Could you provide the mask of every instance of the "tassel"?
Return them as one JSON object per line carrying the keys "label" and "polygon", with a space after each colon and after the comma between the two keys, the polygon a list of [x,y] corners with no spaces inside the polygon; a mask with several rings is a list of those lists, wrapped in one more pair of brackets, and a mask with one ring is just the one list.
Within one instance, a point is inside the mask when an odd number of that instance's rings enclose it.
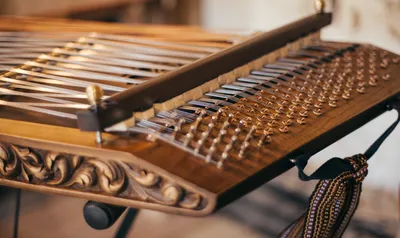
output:
{"label": "tassel", "polygon": [[360,154],[343,159],[337,158],[333,158],[329,160],[309,176],[304,173],[304,170],[310,157],[309,155],[302,155],[293,160],[299,171],[299,178],[304,181],[316,179],[320,180],[310,198],[308,208],[305,213],[281,232],[279,237],[284,238],[336,238],[342,236],[358,206],[362,188],[362,182],[368,173],[368,165],[367,160],[373,156],[380,146],[400,122],[400,103],[394,105],[394,109],[398,110],[398,118],[366,151],[364,154]]}
{"label": "tassel", "polygon": [[[341,237],[352,217],[358,205],[362,186],[362,182],[368,172],[368,166],[366,157],[360,154],[342,160],[342,169],[351,168],[349,171],[342,172],[332,179],[326,179],[319,181],[313,193],[310,198],[310,203],[308,209],[300,218],[290,225],[278,236],[284,238],[306,237],[304,238]],[[332,159],[337,161],[337,158]]]}

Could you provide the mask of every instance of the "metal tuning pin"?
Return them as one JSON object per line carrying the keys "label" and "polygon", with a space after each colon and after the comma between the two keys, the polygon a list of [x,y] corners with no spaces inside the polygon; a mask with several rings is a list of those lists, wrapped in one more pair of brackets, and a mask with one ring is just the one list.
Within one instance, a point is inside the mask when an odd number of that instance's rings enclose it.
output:
{"label": "metal tuning pin", "polygon": [[197,131],[198,131],[199,127],[203,120],[204,116],[205,114],[206,116],[206,112],[205,110],[201,110],[198,117],[197,117],[195,121],[190,127],[189,131],[186,135],[186,137],[183,143],[183,144],[185,147],[189,145],[190,141],[194,138]]}
{"label": "metal tuning pin", "polygon": [[391,76],[390,74],[386,74],[382,76],[382,79],[385,81],[389,80]]}
{"label": "metal tuning pin", "polygon": [[172,139],[175,140],[177,135],[181,130],[182,128],[182,124],[185,123],[186,120],[184,118],[180,118],[177,123],[176,123],[174,127],[174,131],[172,133]]}
{"label": "metal tuning pin", "polygon": [[206,139],[207,139],[215,125],[214,122],[217,119],[213,118],[212,117],[212,122],[208,124],[207,130],[202,133],[200,138],[197,143],[195,150],[195,153],[199,153],[199,152],[203,145]]}
{"label": "metal tuning pin", "polygon": [[250,129],[241,145],[240,150],[238,156],[239,154],[239,158],[243,158],[246,150],[249,146],[250,145],[250,141],[253,136],[255,129],[256,131],[256,126],[253,125]]}
{"label": "metal tuning pin", "polygon": [[272,141],[271,134],[272,136],[272,131],[270,130],[264,130],[262,135],[258,142],[257,146],[260,147],[262,147],[264,144],[269,143]]}
{"label": "metal tuning pin", "polygon": [[[227,134],[227,129],[230,124],[231,119],[232,121],[233,115],[231,114],[229,114],[227,118],[223,123],[216,138],[215,137],[210,147],[206,157],[206,161],[208,164],[211,160],[213,155],[217,149],[217,147],[221,141],[223,141],[224,136]],[[219,110],[217,114],[213,116],[217,116],[215,119],[216,122],[220,116],[222,112],[222,110]]]}
{"label": "metal tuning pin", "polygon": [[337,107],[337,101],[333,100],[329,101],[328,104],[329,106],[334,108]]}
{"label": "metal tuning pin", "polygon": [[282,133],[288,133],[289,131],[289,130],[288,126],[283,126],[279,128],[279,131]]}
{"label": "metal tuning pin", "polygon": [[[91,85],[86,88],[87,99],[92,106],[96,114],[101,107],[102,99],[102,98],[104,94],[103,90],[100,86],[96,85]],[[98,130],[96,133],[96,143],[101,144],[103,140],[102,139],[102,135],[101,130]]]}
{"label": "metal tuning pin", "polygon": [[209,149],[209,150],[205,159],[208,164],[211,160],[213,155],[216,150],[216,147],[219,142],[219,139],[217,138],[215,138],[212,143],[212,144]]}
{"label": "metal tuning pin", "polygon": [[198,117],[196,119],[195,124],[194,122],[195,130],[197,130],[198,129],[203,120],[205,115],[206,115],[206,110],[201,110]]}
{"label": "metal tuning pin", "polygon": [[306,118],[304,117],[298,117],[296,120],[298,124],[302,125],[306,124]]}
{"label": "metal tuning pin", "polygon": [[197,144],[194,151],[196,154],[199,153],[200,149],[201,149],[203,144],[204,144],[204,142],[207,138],[209,134],[208,130],[202,133],[200,138],[197,142]]}
{"label": "metal tuning pin", "polygon": [[221,159],[218,161],[217,166],[218,168],[222,168],[223,166],[224,161],[229,157],[229,153],[232,148],[232,141],[226,145],[223,152],[221,156]]}
{"label": "metal tuning pin", "polygon": [[323,114],[322,110],[318,108],[317,108],[313,110],[313,113],[317,116],[319,116]]}
{"label": "metal tuning pin", "polygon": [[213,124],[214,122],[214,124],[218,122],[218,121],[221,117],[222,111],[223,110],[219,109],[216,114],[214,114],[211,118]]}
{"label": "metal tuning pin", "polygon": [[234,135],[231,138],[230,142],[225,146],[220,160],[218,161],[217,166],[218,168],[222,168],[223,166],[224,161],[229,157],[229,153],[233,147],[234,143],[237,141],[238,137],[242,130],[245,125],[245,122],[241,120],[238,124],[234,131]]}
{"label": "metal tuning pin", "polygon": [[183,143],[183,146],[187,147],[192,139],[194,138],[194,135],[197,129],[198,128],[194,125],[191,125],[189,131],[186,135],[185,139]]}
{"label": "metal tuning pin", "polygon": [[240,120],[237,126],[237,127],[234,132],[234,136],[238,136],[241,132],[245,126],[246,124],[246,122],[242,120]]}

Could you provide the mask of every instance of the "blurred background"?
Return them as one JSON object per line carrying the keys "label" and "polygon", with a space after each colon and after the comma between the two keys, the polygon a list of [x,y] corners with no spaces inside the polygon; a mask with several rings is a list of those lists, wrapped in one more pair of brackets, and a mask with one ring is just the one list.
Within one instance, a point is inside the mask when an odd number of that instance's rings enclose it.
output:
{"label": "blurred background", "polygon": [[[84,20],[93,20],[131,24],[172,24],[201,26],[210,30],[220,30],[244,32],[265,31],[275,28],[313,13],[312,0],[129,0],[0,0],[0,14],[5,15],[66,18]],[[308,197],[313,190],[315,183],[302,183],[297,178],[296,171],[291,170],[212,216],[205,218],[189,218],[142,210],[128,237],[185,237],[189,238],[206,237],[276,237],[279,232],[302,213],[307,205]],[[360,206],[347,232],[343,237],[400,237],[399,232],[400,128],[398,128],[382,147],[370,163],[370,173],[365,182]],[[331,40],[361,42],[373,44],[400,54],[400,0],[330,0],[327,7],[334,12],[334,23],[322,32],[322,38]],[[87,226],[82,215],[82,207],[86,201],[67,197],[45,195],[24,191],[22,197],[20,237],[97,237],[112,237],[119,224],[106,231],[95,231]],[[338,156],[343,157],[364,151],[396,118],[396,113],[389,112],[314,156],[306,171],[311,172],[330,157]],[[0,238],[12,237],[12,233],[14,197],[13,190],[2,189],[0,208]]]}

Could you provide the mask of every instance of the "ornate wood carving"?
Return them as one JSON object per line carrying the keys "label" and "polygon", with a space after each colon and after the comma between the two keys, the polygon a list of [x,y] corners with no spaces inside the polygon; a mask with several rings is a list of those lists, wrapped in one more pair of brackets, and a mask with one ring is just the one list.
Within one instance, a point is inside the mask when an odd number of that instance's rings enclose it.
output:
{"label": "ornate wood carving", "polygon": [[105,161],[99,159],[54,152],[8,144],[0,143],[0,177],[6,179],[39,185],[51,186],[59,188],[76,190],[85,192],[118,197],[132,200],[136,200],[177,207],[196,210],[200,210],[207,206],[207,202],[201,195],[189,191],[177,185],[165,178],[153,172],[143,169],[136,165],[113,160]]}

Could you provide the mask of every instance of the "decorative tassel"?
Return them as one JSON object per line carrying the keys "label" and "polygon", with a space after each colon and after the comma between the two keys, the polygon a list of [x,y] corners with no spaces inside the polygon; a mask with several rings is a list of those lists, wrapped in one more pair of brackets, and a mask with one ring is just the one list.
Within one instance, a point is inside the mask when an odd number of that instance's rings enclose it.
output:
{"label": "decorative tassel", "polygon": [[368,172],[368,167],[367,160],[373,156],[380,146],[400,122],[400,103],[397,101],[392,107],[398,111],[398,116],[396,121],[368,148],[364,154],[360,154],[343,159],[337,158],[330,159],[319,168],[311,176],[305,175],[304,170],[310,157],[307,155],[302,155],[293,160],[299,171],[299,178],[304,181],[316,179],[320,180],[310,198],[309,206],[306,212],[284,230],[278,237],[285,238],[334,238],[342,236],[358,206],[362,188],[362,183]]}
{"label": "decorative tassel", "polygon": [[284,230],[279,237],[286,238],[305,237],[303,238],[341,237],[344,231],[347,227],[358,205],[361,192],[362,182],[368,172],[367,168],[368,166],[366,157],[360,154],[352,157],[346,158],[343,161],[342,169],[346,170],[349,166],[351,169],[341,173],[333,179],[325,179],[320,181],[316,186],[316,188],[310,198],[310,204],[306,212],[298,219]]}

